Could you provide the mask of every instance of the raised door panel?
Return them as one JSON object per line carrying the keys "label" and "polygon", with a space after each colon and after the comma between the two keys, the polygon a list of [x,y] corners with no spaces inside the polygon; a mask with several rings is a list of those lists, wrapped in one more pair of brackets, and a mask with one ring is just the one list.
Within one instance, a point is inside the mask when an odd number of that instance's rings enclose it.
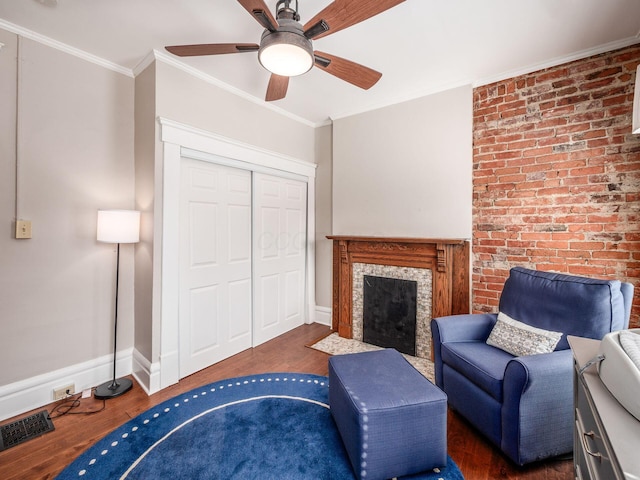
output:
{"label": "raised door panel", "polygon": [[253,201],[254,221],[254,297],[255,303],[253,341],[255,346],[290,330],[304,323],[305,317],[306,222],[306,183],[294,180],[255,173],[254,178],[254,196]]}
{"label": "raised door panel", "polygon": [[180,302],[179,315],[180,351],[180,376],[184,377],[250,347],[252,331],[251,312],[252,308],[251,259],[251,172],[195,160],[183,158],[181,169],[180,214]]}

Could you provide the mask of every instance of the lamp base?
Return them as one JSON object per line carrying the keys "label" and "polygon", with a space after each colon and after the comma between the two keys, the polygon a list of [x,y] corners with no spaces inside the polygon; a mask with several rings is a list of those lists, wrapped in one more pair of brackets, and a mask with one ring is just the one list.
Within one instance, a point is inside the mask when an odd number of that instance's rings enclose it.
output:
{"label": "lamp base", "polygon": [[97,399],[108,399],[117,397],[131,390],[132,386],[132,380],[125,378],[119,378],[119,379],[110,381],[100,385],[95,389],[94,396]]}

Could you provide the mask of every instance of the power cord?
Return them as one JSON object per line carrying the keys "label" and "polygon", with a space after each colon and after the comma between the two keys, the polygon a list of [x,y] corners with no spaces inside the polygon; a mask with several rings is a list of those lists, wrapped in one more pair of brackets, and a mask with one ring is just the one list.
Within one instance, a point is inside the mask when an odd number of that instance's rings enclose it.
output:
{"label": "power cord", "polygon": [[90,410],[72,411],[73,409],[78,408],[81,404],[81,398],[82,392],[69,397],[52,409],[48,416],[52,419],[57,418],[68,414],[83,415],[91,415],[103,411],[106,407],[106,400],[102,399],[102,407],[96,410]]}

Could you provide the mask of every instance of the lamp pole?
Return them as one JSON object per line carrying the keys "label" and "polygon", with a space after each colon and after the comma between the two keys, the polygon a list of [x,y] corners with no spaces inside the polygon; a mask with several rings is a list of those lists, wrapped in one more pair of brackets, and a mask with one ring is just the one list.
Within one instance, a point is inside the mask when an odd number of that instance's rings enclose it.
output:
{"label": "lamp pole", "polygon": [[116,243],[116,271],[113,351],[113,375],[112,380],[104,383],[95,388],[94,396],[98,399],[108,399],[122,395],[132,388],[133,382],[127,378],[116,379],[118,306],[119,284],[120,243],[135,243],[139,241],[139,212],[124,210],[98,211],[98,241]]}

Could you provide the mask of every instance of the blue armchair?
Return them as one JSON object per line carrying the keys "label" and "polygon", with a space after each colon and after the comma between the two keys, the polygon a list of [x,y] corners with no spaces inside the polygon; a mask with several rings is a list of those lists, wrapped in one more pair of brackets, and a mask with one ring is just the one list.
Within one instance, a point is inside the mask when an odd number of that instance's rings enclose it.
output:
{"label": "blue armchair", "polygon": [[573,443],[573,411],[572,356],[567,340],[567,335],[601,339],[607,332],[628,328],[634,285],[614,280],[599,280],[515,267],[511,270],[500,297],[499,310],[513,319],[536,328],[563,333],[555,349],[550,353],[517,356],[485,343],[497,321],[497,314],[467,314],[436,318],[431,321],[436,383],[447,395],[450,407],[464,417],[512,460],[520,465],[572,452]]}

